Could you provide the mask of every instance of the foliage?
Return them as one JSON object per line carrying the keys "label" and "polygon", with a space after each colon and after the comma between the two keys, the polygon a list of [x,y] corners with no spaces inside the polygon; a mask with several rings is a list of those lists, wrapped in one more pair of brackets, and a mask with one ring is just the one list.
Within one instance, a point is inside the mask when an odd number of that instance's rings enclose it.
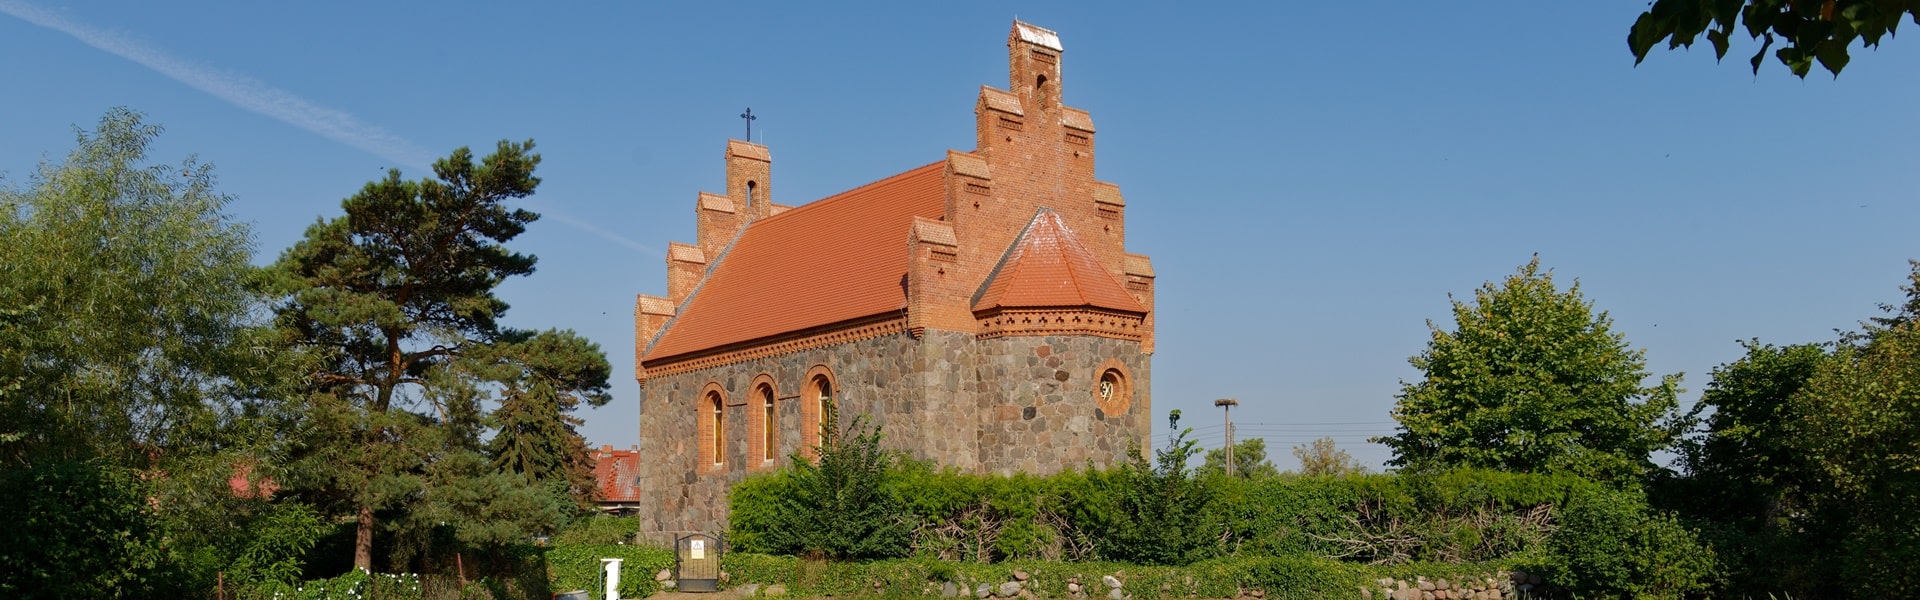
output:
{"label": "foliage", "polygon": [[[591,464],[570,412],[581,403],[605,404],[609,368],[598,346],[570,332],[505,330],[497,323],[509,307],[493,291],[509,277],[531,274],[535,259],[504,247],[539,216],[505,203],[532,194],[540,180],[531,174],[540,161],[531,144],[501,141],[494,153],[478,160],[464,147],[434,164],[434,178],[406,182],[397,169],[343,201],[344,216],[318,222],[275,265],[278,322],[290,341],[307,351],[319,365],[306,380],[305,403],[308,430],[301,440],[293,482],[298,492],[333,513],[355,516],[354,566],[371,569],[376,512],[394,520],[386,529],[395,536],[393,563],[431,554],[439,522],[451,522],[456,543],[495,549],[537,533],[554,531],[587,498]],[[498,393],[501,405],[490,414],[481,407]],[[490,445],[481,442],[487,430],[498,428]],[[574,496],[571,510],[552,500]]]}
{"label": "foliage", "polygon": [[824,426],[815,462],[795,452],[778,475],[761,480],[760,486],[781,486],[762,496],[772,501],[771,508],[744,510],[749,519],[765,526],[747,537],[747,544],[776,552],[842,559],[886,558],[905,555],[910,529],[891,469],[898,458],[880,448],[881,430],[868,424],[863,416],[855,418],[843,431],[835,428],[829,418]]}
{"label": "foliage", "polygon": [[593,597],[599,597],[603,575],[602,558],[622,558],[620,593],[621,598],[644,598],[658,592],[659,586],[654,577],[656,571],[674,568],[674,556],[671,550],[637,545],[584,545],[556,544],[546,550],[545,555],[551,590],[557,593],[575,590],[589,590]]}
{"label": "foliage", "polygon": [[1074,580],[1085,586],[1089,597],[1103,592],[1102,576],[1119,574],[1125,595],[1143,600],[1192,597],[1217,598],[1239,597],[1243,590],[1262,590],[1273,598],[1351,597],[1356,589],[1384,576],[1411,580],[1416,576],[1457,581],[1485,578],[1499,569],[1494,565],[1415,565],[1372,567],[1306,556],[1217,558],[1182,566],[1159,566],[1104,562],[1063,562],[1030,560],[990,564],[913,559],[860,562],[829,562],[735,552],[723,558],[723,570],[731,575],[734,590],[748,584],[787,586],[789,596],[812,597],[826,596],[937,597],[950,581],[963,596],[982,584],[993,586],[1015,580],[1013,570],[1025,571],[1030,576],[1022,588],[1040,597],[1072,597],[1066,586]]}
{"label": "foliage", "polygon": [[912,537],[912,554],[952,561],[996,562],[1013,558],[1036,558],[1048,560],[1088,560],[1093,551],[1089,538],[1065,519],[1067,491],[1088,489],[1084,474],[1064,473],[1053,476],[966,474],[951,470],[936,470],[923,463],[908,463],[901,471],[898,489],[916,524]]}
{"label": "foliage", "polygon": [[43,164],[26,190],[0,189],[0,330],[7,343],[0,345],[0,462],[15,464],[37,459],[65,460],[107,456],[118,466],[141,468],[203,450],[229,427],[262,410],[258,393],[272,384],[278,353],[250,312],[258,301],[247,230],[223,212],[230,199],[215,190],[211,167],[189,159],[174,167],[147,164],[147,150],[162,129],[125,108],[105,114],[92,134],[79,133],[77,147],[61,164]]}
{"label": "foliage", "polygon": [[1812,344],[1777,347],[1754,340],[1744,343],[1746,355],[1736,361],[1714,368],[1712,380],[1689,415],[1689,421],[1704,421],[1705,430],[1691,437],[1683,446],[1682,459],[1697,487],[1692,494],[1700,511],[1713,518],[1762,526],[1766,522],[1801,509],[1793,506],[1798,493],[1819,485],[1808,478],[1813,474],[1809,458],[1796,447],[1804,415],[1798,414],[1793,399],[1820,368],[1829,362],[1832,354],[1823,346]]}
{"label": "foliage", "polygon": [[54,597],[63,595],[97,597],[135,597],[163,592],[178,582],[162,542],[162,531],[154,525],[144,487],[130,471],[99,461],[40,462],[24,468],[0,469],[0,513],[7,517],[0,529],[0,564],[8,565],[0,576],[0,594],[9,597]]}
{"label": "foliage", "polygon": [[[1466,470],[1431,473],[1311,477],[1289,474],[1257,479],[1210,477],[1190,479],[1205,502],[1187,509],[1193,518],[1159,530],[1119,528],[1114,522],[1127,498],[1147,499],[1162,489],[1128,465],[1042,477],[974,475],[910,464],[897,467],[897,493],[910,511],[914,526],[910,546],[919,561],[946,565],[962,561],[961,572],[1043,563],[1026,569],[1037,574],[1088,568],[1098,560],[1148,564],[1139,558],[1115,559],[1131,545],[1159,553],[1132,551],[1166,565],[1220,564],[1218,558],[1332,561],[1358,569],[1421,569],[1423,565],[1501,564],[1559,573],[1556,578],[1570,578],[1567,565],[1599,565],[1616,580],[1567,580],[1576,594],[1614,594],[1623,589],[1655,594],[1702,589],[1719,574],[1693,527],[1651,507],[1638,492],[1624,492],[1568,474],[1527,474]],[[732,489],[729,538],[737,552],[728,555],[735,581],[766,582],[740,564],[769,569],[800,593],[857,593],[878,579],[894,584],[935,575],[929,568],[889,560],[886,574],[867,574],[857,566],[748,556],[763,551],[787,484],[776,474],[751,477]],[[1564,516],[1577,505],[1583,521],[1569,524]],[[1618,557],[1587,554],[1609,548],[1622,550]],[[1196,532],[1191,538],[1175,537],[1176,530]]]}
{"label": "foliage", "polygon": [[1869,320],[1861,331],[1843,333],[1835,345],[1774,346],[1750,341],[1743,357],[1718,369],[1694,416],[1710,409],[1705,428],[1685,445],[1686,476],[1660,480],[1651,488],[1658,503],[1673,507],[1700,524],[1704,539],[1714,547],[1725,572],[1723,594],[1755,596],[1782,592],[1801,597],[1827,595],[1843,589],[1860,596],[1878,595],[1881,586],[1920,581],[1920,557],[1910,550],[1920,546],[1920,521],[1907,506],[1916,492],[1920,437],[1914,425],[1920,406],[1919,346],[1914,317],[1920,310],[1920,263],[1915,264],[1904,303],[1881,306],[1889,314]]}
{"label": "foliage", "polygon": [[1638,491],[1599,490],[1578,496],[1565,507],[1563,528],[1551,538],[1554,568],[1549,579],[1582,592],[1581,596],[1632,598],[1682,598],[1706,591],[1716,577],[1717,564],[1711,550],[1701,544],[1696,534],[1680,524],[1673,515],[1652,511]]}
{"label": "foliage", "polygon": [[[1265,440],[1257,437],[1234,442],[1234,457],[1235,475],[1244,478],[1257,478],[1275,476],[1280,472],[1267,458]],[[1226,453],[1224,448],[1205,451],[1203,463],[1197,472],[1200,476],[1211,476],[1225,473]]]}
{"label": "foliage", "polygon": [[551,543],[556,546],[593,545],[597,546],[630,544],[635,543],[640,527],[637,517],[612,516],[602,514],[574,520],[563,529],[552,536]]}
{"label": "foliage", "polygon": [[1203,510],[1210,500],[1212,489],[1188,470],[1189,461],[1196,452],[1197,442],[1187,439],[1192,430],[1178,428],[1180,413],[1177,409],[1169,413],[1169,429],[1178,432],[1163,450],[1156,451],[1155,463],[1147,463],[1136,445],[1131,450],[1131,459],[1110,470],[1088,472],[1087,477],[1095,502],[1079,501],[1072,515],[1093,541],[1096,554],[1105,559],[1156,565],[1185,564],[1198,559],[1210,549],[1208,532],[1202,529]]}
{"label": "foliage", "polygon": [[564,482],[569,496],[582,508],[591,508],[594,488],[593,458],[576,428],[584,422],[572,414],[583,402],[594,407],[604,406],[611,398],[607,391],[611,368],[600,346],[573,332],[549,330],[541,333],[511,332],[491,350],[498,363],[507,369],[504,377],[496,376],[504,389],[500,406],[495,412],[496,433],[487,445],[496,469],[521,474],[533,480]]}
{"label": "foliage", "polygon": [[1363,474],[1368,470],[1344,450],[1338,449],[1332,437],[1322,437],[1307,444],[1295,446],[1292,452],[1301,464],[1300,474],[1308,476],[1336,476],[1354,474]]}
{"label": "foliage", "polygon": [[1449,332],[1429,323],[1433,336],[1426,350],[1408,361],[1425,376],[1416,383],[1403,383],[1393,415],[1400,425],[1395,435],[1377,439],[1395,451],[1389,463],[1417,472],[1468,466],[1526,472],[1562,472],[1619,484],[1629,483],[1651,469],[1650,453],[1668,446],[1674,438],[1679,374],[1669,375],[1652,387],[1641,387],[1647,376],[1643,351],[1629,349],[1622,335],[1613,332],[1606,312],[1595,315],[1576,284],[1563,293],[1556,288],[1550,272],[1541,272],[1537,256],[1498,286],[1490,282],[1476,290],[1473,303],[1453,301],[1457,329]]}
{"label": "foliage", "polygon": [[[245,600],[491,600],[501,596],[489,580],[461,582],[454,578],[405,573],[401,574],[369,573],[352,570],[337,577],[294,584],[271,584],[245,588],[235,597]],[[541,595],[509,595],[510,598],[545,598]]]}
{"label": "foliage", "polygon": [[1796,413],[1803,416],[1804,435],[1798,439],[1802,449],[1816,466],[1823,486],[1810,497],[1816,515],[1844,515],[1845,526],[1825,532],[1843,541],[1842,576],[1854,593],[1864,595],[1889,587],[1920,586],[1920,517],[1913,509],[1913,499],[1920,496],[1920,409],[1920,323],[1909,322],[1884,331],[1864,347],[1843,347],[1833,361],[1814,375],[1796,401]]}
{"label": "foliage", "polygon": [[1659,42],[1666,41],[1668,49],[1690,47],[1702,33],[1714,48],[1716,60],[1725,58],[1737,25],[1742,25],[1751,38],[1765,40],[1749,61],[1755,75],[1777,39],[1785,42],[1773,55],[1795,75],[1804,78],[1815,61],[1835,76],[1850,62],[1849,47],[1858,39],[1865,48],[1877,48],[1883,36],[1893,36],[1904,17],[1920,23],[1920,3],[1905,0],[1654,0],[1632,26],[1627,41],[1638,65]]}

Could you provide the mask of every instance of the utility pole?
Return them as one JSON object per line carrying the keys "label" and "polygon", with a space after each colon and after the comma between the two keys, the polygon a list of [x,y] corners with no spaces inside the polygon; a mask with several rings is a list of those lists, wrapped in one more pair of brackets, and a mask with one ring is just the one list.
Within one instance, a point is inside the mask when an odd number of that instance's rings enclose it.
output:
{"label": "utility pole", "polygon": [[1236,472],[1234,457],[1235,444],[1234,439],[1234,430],[1230,414],[1230,409],[1238,404],[1237,399],[1229,398],[1216,399],[1214,405],[1223,408],[1223,415],[1225,415],[1225,452],[1226,460],[1225,471],[1228,476],[1233,476]]}

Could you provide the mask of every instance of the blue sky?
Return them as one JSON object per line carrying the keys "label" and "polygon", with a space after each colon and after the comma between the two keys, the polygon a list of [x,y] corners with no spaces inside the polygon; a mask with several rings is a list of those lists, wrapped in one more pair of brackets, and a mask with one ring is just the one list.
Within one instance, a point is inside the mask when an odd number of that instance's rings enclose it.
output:
{"label": "blue sky", "polygon": [[[192,153],[213,164],[237,218],[252,223],[260,263],[270,262],[317,218],[338,215],[340,200],[393,166],[416,178],[431,159],[463,145],[486,149],[501,138],[537,140],[544,184],[527,206],[548,215],[513,245],[540,258],[537,274],[505,285],[510,326],[573,328],[602,344],[616,370],[613,404],[583,414],[592,444],[637,444],[637,387],[631,378],[633,294],[664,294],[662,251],[668,241],[692,241],[695,192],[721,188],[724,138],[742,136],[741,108],[760,114],[754,133],[775,155],[775,201],[797,205],[940,158],[946,148],[971,149],[976,87],[1006,85],[1005,35],[1015,17],[1061,32],[1066,103],[1090,110],[1100,129],[1099,175],[1127,193],[1129,250],[1153,255],[1160,288],[1153,410],[1183,409],[1195,426],[1218,423],[1213,398],[1238,396],[1242,435],[1265,434],[1286,468],[1285,448],[1325,433],[1376,467],[1389,454],[1364,438],[1392,430],[1388,412],[1432,321],[1450,327],[1449,301],[1539,255],[1565,285],[1575,280],[1658,374],[1685,371],[1689,402],[1747,337],[1782,343],[1826,340],[1899,296],[1908,258],[1920,258],[1919,44],[1902,38],[1856,56],[1844,76],[1797,79],[1772,62],[1755,78],[1744,63],[1756,45],[1740,40],[1723,65],[1707,49],[1657,53],[1636,69],[1624,37],[1644,2],[1304,3],[1059,3],[586,5],[582,3],[65,3],[0,0],[0,174],[20,186],[40,160],[66,154],[75,125],[90,127],[110,106],[131,106],[167,128],[153,154],[169,163]],[[1220,445],[1218,426],[1201,430],[1204,446]]]}

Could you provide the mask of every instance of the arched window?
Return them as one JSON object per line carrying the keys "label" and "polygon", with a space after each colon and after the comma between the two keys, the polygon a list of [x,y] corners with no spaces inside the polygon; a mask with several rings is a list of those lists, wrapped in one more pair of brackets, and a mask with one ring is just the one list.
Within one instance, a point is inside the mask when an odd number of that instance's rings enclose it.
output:
{"label": "arched window", "polygon": [[709,402],[712,413],[713,430],[712,451],[712,465],[724,465],[726,453],[724,399],[716,392],[708,394]]}
{"label": "arched window", "polygon": [[801,429],[802,455],[810,457],[817,456],[815,450],[821,443],[821,433],[825,428],[834,426],[834,415],[836,403],[837,384],[832,372],[824,366],[816,366],[808,372],[801,394],[801,421],[798,425]]}
{"label": "arched window", "polygon": [[716,473],[725,471],[726,439],[725,390],[717,383],[708,383],[693,406],[696,416],[697,427],[696,452],[696,471],[703,473]]}
{"label": "arched window", "polygon": [[817,407],[815,412],[816,418],[814,425],[817,430],[834,426],[834,404],[832,383],[823,376],[818,376],[816,383],[816,395],[815,400]]}
{"label": "arched window", "polygon": [[755,193],[757,186],[757,182],[750,180],[746,183],[746,203],[749,208],[755,207]]}
{"label": "arched window", "polygon": [[771,385],[763,385],[759,388],[762,416],[761,420],[762,438],[761,448],[762,454],[761,459],[763,463],[772,463],[776,458],[779,446],[778,439],[778,421],[774,391]]}

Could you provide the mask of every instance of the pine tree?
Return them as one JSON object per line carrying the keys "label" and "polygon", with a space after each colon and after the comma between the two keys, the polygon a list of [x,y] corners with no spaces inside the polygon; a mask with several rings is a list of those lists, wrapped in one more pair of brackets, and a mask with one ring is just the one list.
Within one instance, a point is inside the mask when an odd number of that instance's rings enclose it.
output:
{"label": "pine tree", "polygon": [[370,571],[375,511],[420,493],[432,455],[448,447],[444,424],[461,409],[443,399],[474,396],[426,393],[429,380],[459,376],[459,359],[500,339],[498,320],[509,308],[494,292],[506,278],[532,274],[536,258],[510,251],[503,244],[518,236],[539,215],[507,206],[506,201],[531,195],[540,182],[532,173],[540,161],[531,144],[501,141],[495,152],[477,161],[466,147],[433,164],[435,179],[404,181],[397,169],[343,201],[344,216],[318,222],[274,266],[285,298],[276,308],[281,326],[321,364],[309,379],[309,423],[314,431],[304,465],[323,494],[357,517],[354,566]]}

